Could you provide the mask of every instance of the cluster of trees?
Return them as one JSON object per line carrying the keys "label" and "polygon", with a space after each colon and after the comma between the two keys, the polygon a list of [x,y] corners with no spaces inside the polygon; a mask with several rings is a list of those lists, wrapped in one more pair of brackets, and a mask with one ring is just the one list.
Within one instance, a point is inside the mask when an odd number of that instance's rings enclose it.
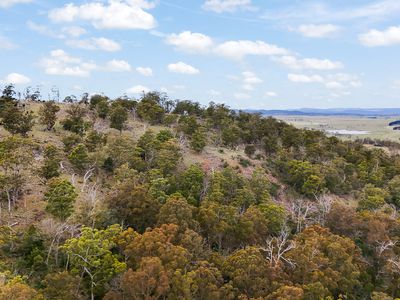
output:
{"label": "cluster of trees", "polygon": [[[21,103],[16,100],[13,88],[8,85],[0,99],[1,111],[16,112],[18,119],[4,113],[0,115],[4,131],[0,131],[0,203],[2,208],[0,215],[0,299],[308,299],[394,299],[400,296],[400,224],[398,214],[400,206],[400,156],[379,150],[366,148],[359,142],[345,142],[317,131],[301,130],[277,120],[243,112],[234,111],[225,106],[212,103],[206,108],[192,101],[171,101],[165,95],[154,92],[144,94],[140,100],[123,98],[112,100],[103,95],[85,96],[80,101],[68,96],[65,102]],[[247,164],[228,164],[226,160],[210,167],[205,147],[222,151],[227,148],[245,152]],[[27,109],[37,108],[37,117]],[[29,125],[20,117],[29,115]]]}

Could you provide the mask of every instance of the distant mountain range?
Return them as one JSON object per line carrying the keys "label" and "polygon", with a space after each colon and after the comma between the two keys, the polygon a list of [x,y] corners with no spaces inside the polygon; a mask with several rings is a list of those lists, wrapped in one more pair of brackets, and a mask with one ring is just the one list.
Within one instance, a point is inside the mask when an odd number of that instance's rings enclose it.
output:
{"label": "distant mountain range", "polygon": [[265,116],[289,115],[306,116],[359,116],[372,117],[385,116],[389,117],[394,116],[400,116],[400,108],[365,109],[359,108],[343,108],[323,109],[305,108],[300,109],[286,110],[253,110],[251,109],[245,110],[246,112],[259,113]]}

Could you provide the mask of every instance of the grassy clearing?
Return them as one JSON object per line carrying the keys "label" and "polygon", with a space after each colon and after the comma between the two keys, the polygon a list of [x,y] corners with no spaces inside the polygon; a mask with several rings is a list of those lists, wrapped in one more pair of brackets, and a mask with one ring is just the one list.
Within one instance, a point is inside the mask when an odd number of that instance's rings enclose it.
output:
{"label": "grassy clearing", "polygon": [[388,126],[389,123],[400,118],[386,117],[380,117],[374,118],[368,117],[346,116],[277,116],[276,118],[280,119],[293,125],[300,128],[312,129],[325,131],[334,130],[361,131],[368,131],[368,134],[356,134],[352,135],[348,134],[344,135],[336,135],[341,138],[348,140],[354,140],[360,138],[369,138],[374,139],[389,140],[397,142],[400,142],[400,131],[394,131],[393,128]]}

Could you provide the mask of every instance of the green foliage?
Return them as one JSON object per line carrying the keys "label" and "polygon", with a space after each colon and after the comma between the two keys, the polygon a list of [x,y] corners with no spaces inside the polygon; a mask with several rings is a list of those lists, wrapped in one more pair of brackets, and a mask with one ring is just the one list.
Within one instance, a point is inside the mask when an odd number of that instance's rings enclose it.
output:
{"label": "green foliage", "polygon": [[71,104],[66,110],[67,118],[65,119],[61,122],[63,126],[64,129],[80,135],[84,135],[83,134],[88,127],[88,123],[85,122],[84,118],[86,115],[86,108],[79,104]]}
{"label": "green foliage", "polygon": [[389,198],[389,202],[394,204],[398,207],[400,207],[400,177],[399,175],[395,177],[390,181],[389,180],[388,186]]}
{"label": "green foliage", "polygon": [[187,200],[191,205],[199,206],[201,197],[202,195],[205,177],[205,173],[200,166],[195,164],[190,166],[179,176],[178,181],[178,187],[179,191]]}
{"label": "green foliage", "polygon": [[87,148],[89,152],[93,152],[100,148],[106,144],[107,140],[106,136],[102,133],[98,132],[94,130],[90,130],[92,131],[89,131],[85,139],[84,143]]}
{"label": "green foliage", "polygon": [[198,153],[201,153],[206,145],[207,145],[207,138],[205,133],[203,129],[200,128],[196,130],[192,135],[190,143],[191,149],[192,149]]}
{"label": "green foliage", "polygon": [[90,107],[90,109],[95,109],[99,103],[103,102],[107,103],[109,99],[106,96],[97,94],[91,96],[89,101]]}
{"label": "green foliage", "polygon": [[[316,227],[309,227],[295,238],[296,246],[289,253],[287,258],[292,260],[296,267],[291,273],[290,277],[294,283],[302,284],[307,294],[311,294],[316,298],[332,297],[336,298],[341,294],[345,294],[352,299],[357,299],[357,289],[360,288],[360,276],[362,269],[362,263],[360,259],[360,253],[355,244],[350,239],[331,234],[327,229],[315,226]],[[314,271],[318,268],[318,272]]]}
{"label": "green foliage", "polygon": [[120,261],[118,255],[113,253],[112,250],[116,245],[115,240],[116,236],[122,231],[120,226],[114,225],[102,230],[93,229],[88,227],[82,227],[80,237],[68,239],[61,248],[68,256],[71,274],[76,275],[83,276],[84,282],[91,295],[101,297],[105,292],[105,285],[116,275],[123,272],[126,268],[126,264]]}
{"label": "green foliage", "polygon": [[368,183],[363,190],[360,195],[359,208],[361,210],[376,210],[382,208],[385,203],[385,199],[388,198],[388,193],[384,190],[380,188],[374,187],[373,185],[369,184]]}
{"label": "green foliage", "polygon": [[68,156],[68,159],[75,169],[80,172],[84,172],[88,167],[90,162],[90,160],[86,146],[83,144],[79,144],[73,148]]}
{"label": "green foliage", "polygon": [[287,218],[287,213],[284,207],[271,203],[263,203],[258,206],[259,209],[264,216],[266,220],[268,229],[269,232],[273,234],[278,234],[286,222]]}
{"label": "green foliage", "polygon": [[103,119],[106,119],[110,112],[110,108],[109,104],[107,100],[102,100],[96,104],[96,111],[98,116]]}
{"label": "green foliage", "polygon": [[180,230],[184,232],[187,228],[195,229],[196,223],[193,218],[193,207],[187,203],[189,202],[179,194],[174,194],[169,197],[164,205],[160,209],[160,211],[157,217],[159,225],[166,224],[174,224],[178,225]]}
{"label": "green foliage", "polygon": [[77,295],[76,288],[79,284],[79,277],[73,276],[66,271],[56,273],[49,273],[45,278],[42,283],[43,287],[43,293],[46,299],[71,300],[76,300],[80,299],[80,295]]}
{"label": "green foliage", "polygon": [[[1,221],[8,226],[0,226],[0,298],[13,299],[209,299],[384,299],[400,297],[399,264],[399,240],[400,224],[395,209],[400,203],[400,157],[390,152],[364,146],[359,142],[345,141],[325,136],[323,132],[298,129],[281,121],[255,114],[233,111],[229,107],[212,103],[206,108],[189,101],[171,101],[164,94],[150,93],[143,96],[140,102],[124,97],[113,100],[103,96],[93,96],[88,107],[85,93],[80,104],[71,96],[71,102],[59,106],[71,133],[33,131],[33,139],[7,135],[0,140],[0,179]],[[108,130],[108,122],[97,120],[91,131],[86,121],[86,108],[91,108],[90,117],[112,118],[127,115],[121,126],[111,125],[121,130],[128,121],[136,132]],[[0,99],[0,106],[19,108],[13,87],[8,87]],[[192,149],[200,153],[195,155],[174,137],[185,134]],[[136,115],[147,122],[158,125],[138,137],[141,127],[148,128],[149,124],[139,124]],[[76,189],[66,179],[73,174],[80,188]],[[240,156],[234,149],[244,149],[249,159]],[[91,179],[81,177],[88,170],[93,173]],[[61,176],[60,161],[66,159],[71,163],[63,165]],[[66,153],[59,152],[61,138]],[[54,105],[45,103],[41,109],[43,116],[45,107]],[[51,218],[43,212],[43,203]],[[170,125],[168,130],[158,124]],[[208,152],[200,154],[206,145]],[[10,212],[3,211],[8,204]]]}
{"label": "green foliage", "polygon": [[57,114],[60,110],[60,107],[53,101],[48,101],[43,103],[39,111],[39,120],[42,125],[46,126],[46,129],[49,130],[53,129],[54,126],[57,120]]}
{"label": "green foliage", "polygon": [[59,152],[57,148],[53,145],[50,145],[45,148],[44,153],[44,162],[40,170],[40,174],[43,178],[48,179],[59,176],[59,167],[60,161],[61,161]]}
{"label": "green foliage", "polygon": [[44,199],[47,203],[46,210],[54,216],[58,218],[63,221],[65,220],[72,214],[75,201],[78,195],[75,190],[74,186],[68,181],[63,179],[53,179],[49,184],[48,191],[44,194]]}
{"label": "green foliage", "polygon": [[160,105],[162,98],[160,94],[153,92],[149,92],[143,96],[141,100],[138,104],[136,109],[139,117],[143,120],[148,122],[152,124],[161,124],[164,118],[165,112],[164,108]]}
{"label": "green foliage", "polygon": [[161,204],[149,194],[147,186],[142,185],[134,186],[129,182],[125,182],[124,184],[120,185],[117,189],[107,200],[108,207],[111,220],[116,223],[123,223],[134,228],[142,233],[146,228],[151,226],[156,223],[157,215]]}
{"label": "green foliage", "polygon": [[196,117],[192,116],[189,115],[189,116],[184,115],[179,118],[178,125],[178,131],[180,131],[187,135],[191,136],[199,127]]}
{"label": "green foliage", "polygon": [[80,135],[73,133],[63,137],[62,140],[62,141],[64,145],[64,151],[67,153],[71,152],[72,149],[78,145],[82,141],[82,137]]}
{"label": "green foliage", "polygon": [[246,155],[249,157],[251,157],[255,154],[256,150],[255,146],[253,145],[246,145],[245,150],[244,150]]}
{"label": "green foliage", "polygon": [[156,139],[161,142],[165,142],[174,138],[174,134],[169,130],[162,130],[156,135]]}
{"label": "green foliage", "polygon": [[[27,179],[33,158],[33,144],[28,140],[13,136],[0,140],[0,200],[7,199],[8,205],[8,211],[11,212],[11,209],[21,197],[24,191],[24,186]],[[24,174],[21,170],[27,170]]]}
{"label": "green foliage", "polygon": [[126,109],[126,108],[119,104],[115,104],[117,105],[112,105],[110,113],[110,127],[122,131],[128,118],[128,113]]}
{"label": "green foliage", "polygon": [[317,167],[306,161],[291,160],[288,165],[288,176],[289,174],[288,182],[294,186],[297,191],[310,197],[316,196],[320,194],[324,186],[324,181]]}
{"label": "green foliage", "polygon": [[27,134],[32,128],[34,124],[34,119],[35,117],[32,111],[25,111],[21,108],[20,108],[15,104],[9,104],[5,106],[4,110],[1,115],[2,115],[2,123],[5,129],[12,134],[20,134],[23,136],[27,136]]}

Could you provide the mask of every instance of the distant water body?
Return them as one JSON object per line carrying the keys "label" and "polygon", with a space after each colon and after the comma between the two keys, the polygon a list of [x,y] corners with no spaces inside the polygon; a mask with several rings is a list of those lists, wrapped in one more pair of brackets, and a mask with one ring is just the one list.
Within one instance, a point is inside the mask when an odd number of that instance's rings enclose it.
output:
{"label": "distant water body", "polygon": [[331,134],[344,135],[365,135],[371,133],[368,131],[363,131],[351,130],[347,130],[343,129],[345,130],[326,130],[327,132]]}

